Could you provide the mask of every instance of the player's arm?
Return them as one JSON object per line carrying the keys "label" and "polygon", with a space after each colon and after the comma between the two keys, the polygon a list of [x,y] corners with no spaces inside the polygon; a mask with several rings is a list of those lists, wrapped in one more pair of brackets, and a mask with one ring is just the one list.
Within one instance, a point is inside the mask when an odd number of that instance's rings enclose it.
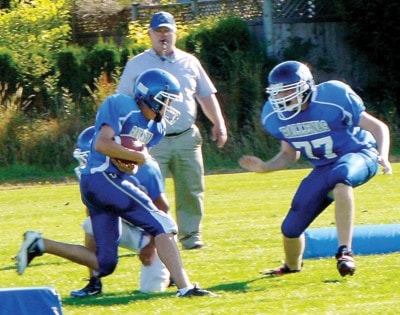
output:
{"label": "player's arm", "polygon": [[111,127],[107,125],[103,125],[96,140],[95,146],[95,150],[99,152],[112,158],[116,158],[133,161],[140,165],[144,164],[149,157],[149,155],[146,150],[142,152],[130,150],[115,142],[114,140],[115,132]]}
{"label": "player's arm", "polygon": [[288,168],[292,163],[298,160],[300,156],[300,152],[297,151],[285,141],[281,141],[281,147],[279,153],[269,160],[265,162],[258,157],[245,155],[239,161],[240,166],[250,171],[255,172],[268,172],[275,171]]}
{"label": "player's arm", "polygon": [[365,130],[369,131],[375,139],[377,143],[377,148],[379,153],[378,162],[382,165],[384,174],[392,174],[392,168],[389,159],[390,137],[389,127],[385,123],[364,111],[360,117],[359,125],[358,126]]}

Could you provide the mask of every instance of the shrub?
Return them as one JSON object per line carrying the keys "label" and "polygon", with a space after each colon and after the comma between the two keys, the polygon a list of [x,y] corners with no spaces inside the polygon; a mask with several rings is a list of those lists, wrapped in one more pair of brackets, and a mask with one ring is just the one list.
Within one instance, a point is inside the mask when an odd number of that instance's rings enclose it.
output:
{"label": "shrub", "polygon": [[16,92],[18,83],[18,73],[17,66],[13,58],[11,51],[5,48],[0,48],[0,71],[1,75],[0,82],[0,104],[5,106],[5,103],[9,98],[12,94]]}
{"label": "shrub", "polygon": [[119,65],[119,52],[118,48],[115,44],[99,42],[93,48],[88,54],[85,61],[89,69],[92,80],[99,77],[102,73],[106,73],[107,76],[111,78],[113,72],[115,72]]}
{"label": "shrub", "polygon": [[68,48],[64,49],[56,54],[55,61],[55,66],[59,73],[58,78],[58,86],[65,88],[72,94],[75,101],[78,101],[81,97],[86,92],[85,85],[90,82],[89,77],[89,70],[88,66],[85,62],[85,60],[87,53],[86,49],[81,47],[69,46]]}

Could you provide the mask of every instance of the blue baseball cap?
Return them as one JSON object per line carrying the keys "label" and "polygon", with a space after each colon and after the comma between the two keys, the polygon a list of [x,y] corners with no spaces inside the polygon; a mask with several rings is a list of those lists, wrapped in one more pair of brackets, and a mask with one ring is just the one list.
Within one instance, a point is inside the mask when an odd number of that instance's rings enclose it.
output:
{"label": "blue baseball cap", "polygon": [[154,14],[153,15],[151,19],[150,26],[151,30],[155,30],[161,27],[165,27],[171,30],[175,31],[177,30],[174,18],[170,13],[161,11],[163,12],[158,12]]}

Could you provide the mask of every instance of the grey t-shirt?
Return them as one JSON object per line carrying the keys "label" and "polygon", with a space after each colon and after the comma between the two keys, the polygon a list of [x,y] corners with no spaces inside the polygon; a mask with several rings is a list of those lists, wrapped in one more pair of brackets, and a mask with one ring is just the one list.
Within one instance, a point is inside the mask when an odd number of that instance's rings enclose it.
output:
{"label": "grey t-shirt", "polygon": [[174,53],[164,61],[159,57],[153,49],[147,50],[129,60],[126,65],[122,74],[117,91],[117,93],[126,94],[133,96],[134,88],[134,83],[136,79],[142,72],[152,68],[160,68],[174,75],[179,81],[181,85],[181,90],[183,98],[182,102],[173,101],[172,106],[180,111],[181,115],[178,121],[172,125],[167,124],[167,134],[181,132],[191,127],[195,122],[197,114],[197,104],[194,97],[206,97],[217,92],[216,88],[205,71],[197,58],[190,54],[179,49],[175,48]]}

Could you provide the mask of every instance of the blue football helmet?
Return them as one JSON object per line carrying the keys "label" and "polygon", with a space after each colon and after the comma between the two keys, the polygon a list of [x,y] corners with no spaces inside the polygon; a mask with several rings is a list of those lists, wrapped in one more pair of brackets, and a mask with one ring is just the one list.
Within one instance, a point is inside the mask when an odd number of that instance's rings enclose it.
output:
{"label": "blue football helmet", "polygon": [[77,139],[77,142],[76,147],[73,153],[73,157],[79,162],[79,166],[85,166],[87,161],[88,154],[89,154],[91,146],[91,141],[93,137],[95,132],[95,128],[94,126],[90,126],[82,131],[79,135]]}
{"label": "blue football helmet", "polygon": [[182,96],[180,92],[180,84],[176,77],[166,71],[155,68],[154,69],[150,69],[142,73],[135,82],[134,93],[136,100],[141,100],[157,114],[155,121],[160,121],[163,117],[161,113],[163,106],[165,107],[164,115],[167,122],[171,125],[177,121],[181,113],[170,105],[172,101],[182,101]]}
{"label": "blue football helmet", "polygon": [[[314,89],[314,80],[310,70],[305,64],[295,61],[286,61],[279,64],[272,69],[268,76],[269,85],[266,90],[269,95],[269,100],[274,110],[278,115],[281,120],[287,120],[292,118],[301,112],[301,106],[309,100],[311,93]],[[282,92],[289,91],[293,93],[282,93]]]}

